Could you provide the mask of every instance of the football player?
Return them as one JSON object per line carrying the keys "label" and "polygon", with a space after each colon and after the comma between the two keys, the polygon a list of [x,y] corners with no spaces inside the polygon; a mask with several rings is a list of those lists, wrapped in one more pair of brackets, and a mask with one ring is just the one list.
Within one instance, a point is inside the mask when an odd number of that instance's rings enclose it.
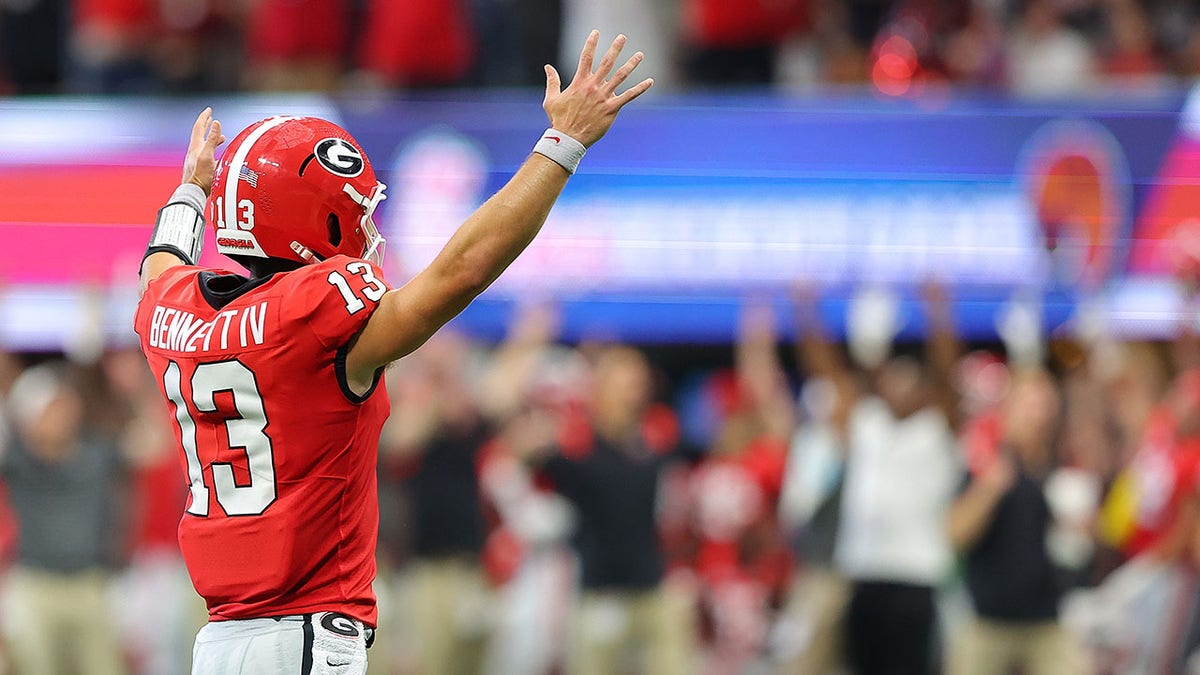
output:
{"label": "football player", "polygon": [[[375,466],[380,430],[390,408],[380,378],[383,367],[416,349],[488,286],[534,238],[587,147],[605,135],[620,109],[653,86],[649,78],[618,94],[617,90],[644,58],[640,51],[614,70],[626,39],[619,35],[593,69],[599,32],[587,37],[571,84],[562,90],[558,73],[547,64],[544,108],[551,124],[512,179],[462,224],[430,266],[400,288],[391,289],[379,267],[384,245],[371,217],[385,193],[360,145],[342,128],[320,119],[281,116],[262,120],[239,133],[216,163],[214,150],[226,140],[208,108],[195,120],[180,187],[160,213],[141,269],[142,295],[134,322],[141,346],[168,406],[191,492],[178,536],[195,587],[206,600],[211,620],[195,638],[194,673],[363,673],[377,615],[372,588],[378,517]],[[217,249],[250,270],[249,277],[196,267],[206,222],[215,227]]]}

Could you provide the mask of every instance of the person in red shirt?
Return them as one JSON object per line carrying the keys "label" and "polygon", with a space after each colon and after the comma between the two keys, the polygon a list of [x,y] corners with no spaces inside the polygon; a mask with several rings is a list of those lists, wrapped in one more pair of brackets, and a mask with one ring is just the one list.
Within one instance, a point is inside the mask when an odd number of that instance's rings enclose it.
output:
{"label": "person in red shirt", "polygon": [[1112,78],[1124,78],[1135,83],[1140,79],[1148,79],[1164,74],[1165,69],[1155,52],[1153,26],[1143,7],[1135,0],[1115,0],[1108,3],[1107,17],[1109,42],[1102,64],[1103,72]]}
{"label": "person in red shirt", "polygon": [[1177,561],[1185,551],[1200,510],[1200,495],[1196,492],[1200,481],[1200,371],[1193,370],[1180,374],[1160,407],[1148,419],[1141,444],[1126,470],[1138,496],[1132,527],[1121,551],[1130,559],[1147,553],[1165,561]]}
{"label": "person in red shirt", "polygon": [[351,4],[340,0],[258,0],[248,4],[244,42],[246,55],[249,62],[248,83],[252,87],[270,90],[330,90],[336,85],[351,37]]}
{"label": "person in red shirt", "polygon": [[792,559],[776,515],[788,454],[788,440],[795,423],[792,400],[784,373],[776,353],[776,333],[772,309],[754,304],[744,311],[736,351],[737,371],[719,378],[725,416],[707,455],[690,474],[688,493],[695,546],[695,568],[701,585],[702,603],[711,629],[708,669],[713,672],[739,672],[747,669],[766,648],[772,611],[785,597],[792,570]]}
{"label": "person in red shirt", "polygon": [[71,62],[70,87],[80,94],[146,92],[154,87],[154,69],[150,53],[159,24],[157,3],[150,0],[75,0],[70,3],[70,46]]}
{"label": "person in red shirt", "polygon": [[[225,139],[209,108],[195,120],[181,184],[160,214],[140,271],[142,294],[134,321],[140,344],[170,412],[190,495],[178,532],[181,548],[195,587],[207,602],[211,621],[196,636],[193,673],[362,673],[378,613],[372,588],[378,521],[375,469],[380,432],[390,406],[379,381],[383,366],[415,350],[489,285],[534,238],[587,147],[605,135],[620,109],[654,84],[648,78],[617,95],[616,90],[643,59],[640,51],[614,71],[625,40],[620,35],[593,68],[598,31],[588,36],[572,83],[563,91],[557,71],[547,65],[544,107],[552,124],[513,179],[466,221],[431,265],[400,288],[390,289],[379,267],[383,244],[371,218],[385,193],[361,147],[345,130],[325,120],[280,116],[261,121],[240,132],[217,164],[214,151]],[[249,277],[196,267],[207,221],[215,225],[217,249],[248,269]]]}
{"label": "person in red shirt", "polygon": [[687,0],[683,4],[682,33],[688,54],[686,69],[689,78],[693,83],[709,85],[739,85],[770,84],[775,80],[777,52],[789,35],[807,22],[808,3],[800,0]]}
{"label": "person in red shirt", "polygon": [[363,69],[379,78],[383,84],[408,88],[460,85],[474,64],[475,44],[469,9],[462,0],[371,0],[367,5],[367,18],[359,51],[360,63]]}

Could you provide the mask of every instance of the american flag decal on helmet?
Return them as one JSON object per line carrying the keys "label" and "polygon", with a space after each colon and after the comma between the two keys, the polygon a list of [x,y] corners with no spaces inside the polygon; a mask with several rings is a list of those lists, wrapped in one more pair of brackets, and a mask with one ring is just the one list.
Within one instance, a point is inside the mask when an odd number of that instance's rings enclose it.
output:
{"label": "american flag decal on helmet", "polygon": [[243,164],[240,169],[239,174],[239,179],[248,182],[253,188],[257,188],[257,183],[260,175]]}

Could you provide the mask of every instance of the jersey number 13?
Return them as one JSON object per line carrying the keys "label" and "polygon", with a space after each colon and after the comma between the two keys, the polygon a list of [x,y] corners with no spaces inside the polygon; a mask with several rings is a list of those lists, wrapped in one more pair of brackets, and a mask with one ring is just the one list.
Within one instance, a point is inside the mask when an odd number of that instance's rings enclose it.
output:
{"label": "jersey number 13", "polygon": [[192,409],[202,414],[218,412],[215,396],[218,392],[230,392],[238,416],[225,420],[229,448],[244,451],[250,478],[248,484],[238,485],[231,463],[211,462],[211,484],[216,493],[216,500],[227,516],[260,516],[276,499],[276,485],[272,443],[265,431],[267,420],[254,372],[238,361],[208,363],[197,366],[191,380],[191,406],[184,399],[181,386],[181,370],[173,360],[168,366],[163,379],[165,391],[173,406],[187,463],[191,497],[188,513],[201,517],[209,515],[209,489],[197,448],[197,429]]}

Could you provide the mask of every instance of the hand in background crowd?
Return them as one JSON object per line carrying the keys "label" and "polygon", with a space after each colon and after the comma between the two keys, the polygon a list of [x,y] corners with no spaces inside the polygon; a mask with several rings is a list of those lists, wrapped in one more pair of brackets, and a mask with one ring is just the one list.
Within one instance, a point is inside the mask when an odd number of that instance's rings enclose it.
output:
{"label": "hand in background crowd", "polygon": [[991,495],[998,497],[1002,496],[1010,490],[1016,480],[1017,472],[1012,458],[1004,454],[999,454],[987,465],[978,478],[979,485]]}

